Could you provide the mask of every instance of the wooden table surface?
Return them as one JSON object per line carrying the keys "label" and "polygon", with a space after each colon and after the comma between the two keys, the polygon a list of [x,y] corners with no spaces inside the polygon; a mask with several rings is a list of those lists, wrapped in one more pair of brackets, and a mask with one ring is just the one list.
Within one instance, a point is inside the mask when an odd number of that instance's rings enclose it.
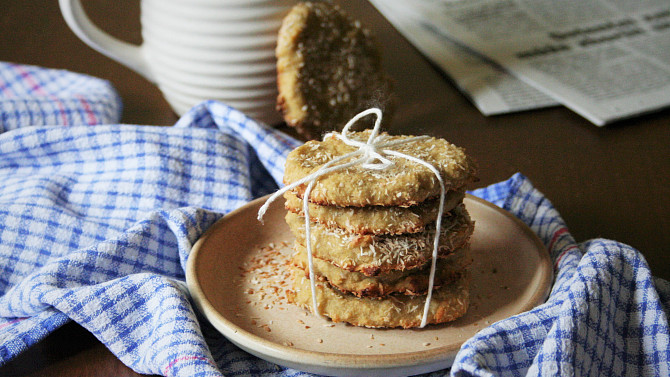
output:
{"label": "wooden table surface", "polygon": [[[670,109],[600,128],[595,126],[566,108],[560,107],[485,118],[438,70],[427,62],[369,3],[362,1],[341,1],[344,8],[375,33],[383,48],[385,68],[396,82],[396,92],[400,100],[390,131],[394,133],[435,134],[465,148],[480,163],[480,187],[506,179],[517,172],[523,173],[552,201],[562,215],[578,242],[597,237],[613,239],[632,245],[644,254],[654,274],[670,280]],[[128,69],[94,51],[77,39],[67,27],[54,0],[4,0],[0,15],[0,60],[82,72],[111,81],[123,99],[124,107],[122,122],[147,125],[172,125],[177,119],[156,87]],[[46,339],[0,369],[0,375],[126,376],[138,375],[125,366],[89,333],[75,323],[69,323],[50,335]],[[138,0],[85,0],[90,17],[105,30],[135,44],[141,42]]]}

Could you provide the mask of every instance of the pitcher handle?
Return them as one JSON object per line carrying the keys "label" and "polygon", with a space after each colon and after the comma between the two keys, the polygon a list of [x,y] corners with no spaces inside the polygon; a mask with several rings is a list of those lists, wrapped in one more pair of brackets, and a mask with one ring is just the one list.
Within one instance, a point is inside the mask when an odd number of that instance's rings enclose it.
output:
{"label": "pitcher handle", "polygon": [[156,82],[143,56],[141,46],[134,45],[120,40],[111,36],[92,23],[82,7],[80,0],[59,0],[59,5],[65,21],[75,34],[84,42],[92,48],[105,55],[125,65],[143,76],[151,82]]}

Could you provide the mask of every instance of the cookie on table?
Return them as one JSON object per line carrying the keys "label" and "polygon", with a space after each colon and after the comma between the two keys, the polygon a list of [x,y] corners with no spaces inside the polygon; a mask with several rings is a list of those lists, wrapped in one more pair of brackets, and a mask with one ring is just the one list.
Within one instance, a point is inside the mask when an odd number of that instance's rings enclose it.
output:
{"label": "cookie on table", "polygon": [[[357,297],[353,295],[340,292],[325,282],[317,281],[315,285],[319,312],[328,317],[334,322],[345,322],[358,326],[377,328],[382,327],[395,327],[410,328],[420,326],[425,302],[425,296],[409,295],[390,295],[383,298]],[[438,324],[452,321],[464,315],[469,305],[469,293],[467,272],[450,284],[446,284],[434,290],[427,318],[427,324]],[[308,309],[312,308],[312,301],[310,281],[304,270],[294,265],[290,265],[294,289],[287,292],[287,297],[289,301]]]}
{"label": "cookie on table", "polygon": [[[332,229],[312,221],[310,228],[311,247],[313,256],[327,261],[345,270],[359,272],[368,276],[375,276],[393,270],[409,270],[419,268],[432,258],[434,245],[435,229],[434,225],[428,227],[422,232],[397,235],[364,235],[346,232],[341,229]],[[467,246],[474,229],[474,224],[470,218],[464,206],[460,205],[453,210],[449,215],[443,217],[438,251],[438,255],[442,257],[447,256],[455,250]],[[288,211],[285,219],[298,244],[305,246],[306,242],[304,225],[306,219]]]}
{"label": "cookie on table", "polygon": [[[308,199],[313,203],[323,205],[348,206],[411,206],[439,196],[441,192],[440,184],[434,173],[428,168],[415,162],[394,156],[386,156],[395,164],[384,170],[365,169],[359,165],[336,171],[321,177],[316,181]],[[445,184],[447,190],[461,190],[468,184],[477,180],[475,163],[466,155],[465,150],[450,143],[443,139],[432,137],[407,142],[393,147],[395,151],[421,159],[430,164],[438,170]],[[335,136],[331,136],[322,141],[310,141],[290,152],[287,158],[284,177],[284,184],[291,184],[319,170],[323,165],[337,157],[353,152],[358,148],[346,144]],[[348,133],[350,139],[366,142],[370,135],[370,130]],[[407,139],[413,136],[393,136],[383,133],[387,141]],[[306,189],[306,185],[300,185],[294,191],[301,199]]]}
{"label": "cookie on table", "polygon": [[347,121],[359,112],[372,106],[385,107],[388,114],[392,89],[391,81],[382,70],[379,49],[369,32],[361,27],[360,23],[351,19],[338,7],[328,2],[304,2],[296,5],[284,19],[279,31],[276,51],[278,92],[277,108],[282,112],[286,124],[296,128],[297,132],[307,139],[316,139],[330,131],[340,131]]}
{"label": "cookie on table", "polygon": [[[425,200],[419,204],[407,207],[387,206],[345,207],[321,205],[309,202],[309,214],[312,221],[317,222],[330,228],[339,228],[351,233],[366,234],[393,234],[414,233],[423,231],[427,225],[436,221],[439,211],[439,198]],[[465,195],[465,188],[455,190],[447,191],[443,208],[445,214],[461,203]],[[303,200],[293,192],[289,191],[284,194],[286,209],[303,217]]]}
{"label": "cookie on table", "polygon": [[[317,257],[313,257],[313,264],[316,277],[343,292],[350,293],[358,297],[382,297],[392,294],[415,295],[426,295],[429,283],[430,261],[419,269],[401,271],[394,270],[372,277],[356,272],[347,271]],[[454,282],[463,273],[467,262],[467,248],[456,251],[444,258],[437,259],[436,272],[434,283],[435,288]],[[309,270],[307,253],[303,245],[295,244],[296,253],[292,256],[292,263],[304,270],[307,275]]]}

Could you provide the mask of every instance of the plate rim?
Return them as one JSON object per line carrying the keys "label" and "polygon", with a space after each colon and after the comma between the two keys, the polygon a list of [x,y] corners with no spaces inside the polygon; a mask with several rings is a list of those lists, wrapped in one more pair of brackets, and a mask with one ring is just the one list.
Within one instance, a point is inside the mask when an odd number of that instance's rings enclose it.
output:
{"label": "plate rim", "polygon": [[[203,245],[209,236],[219,228],[223,222],[265,202],[270,195],[266,195],[249,202],[228,213],[209,227],[193,245],[187,259],[186,274],[186,283],[193,302],[215,329],[237,346],[259,357],[281,365],[289,366],[306,371],[318,371],[323,369],[347,371],[356,370],[387,370],[404,369],[421,366],[448,363],[445,367],[449,366],[460,346],[447,345],[426,350],[398,353],[366,355],[334,353],[300,349],[277,343],[260,337],[236,325],[219,312],[208,299],[198,280],[196,268],[196,262]],[[545,302],[550,293],[554,278],[554,271],[549,252],[538,236],[525,223],[508,211],[499,207],[492,203],[476,196],[467,193],[465,198],[485,206],[512,220],[535,245],[541,251],[539,264],[543,277],[532,296],[518,313],[523,313]],[[252,348],[238,341],[241,336],[259,348]],[[209,316],[213,316],[224,325],[221,329]],[[312,366],[311,370],[299,367],[306,365]],[[292,362],[298,357],[300,362]]]}

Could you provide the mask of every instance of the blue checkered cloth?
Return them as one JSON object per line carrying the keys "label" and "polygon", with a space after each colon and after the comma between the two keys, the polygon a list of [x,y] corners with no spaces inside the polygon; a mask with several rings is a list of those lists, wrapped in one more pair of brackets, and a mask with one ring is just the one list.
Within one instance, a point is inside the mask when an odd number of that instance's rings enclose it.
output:
{"label": "blue checkered cloth", "polygon": [[122,108],[120,99],[117,93],[109,82],[96,78],[63,70],[45,68],[6,62],[0,62],[0,133],[25,126],[40,125],[80,125],[113,124],[119,122]]}
{"label": "blue checkered cloth", "polygon": [[518,174],[507,181],[474,191],[473,194],[488,200],[517,216],[536,233],[547,247],[554,263],[555,281],[549,298],[546,303],[530,311],[496,323],[481,331],[462,346],[452,367],[451,374],[457,376],[670,376],[670,335],[667,316],[670,308],[670,283],[653,277],[645,260],[640,252],[627,245],[612,240],[596,239],[578,244],[570,234],[563,220],[547,198],[535,189],[526,177]]}
{"label": "blue checkered cloth", "polygon": [[[237,111],[217,102],[205,102],[193,108],[173,127],[102,125],[87,127],[33,126],[0,133],[0,354],[1,366],[71,319],[90,331],[127,365],[139,373],[178,376],[263,375],[307,375],[257,359],[231,344],[195,312],[184,286],[184,268],[192,245],[208,227],[232,209],[278,188],[287,153],[299,143],[277,131],[257,123]],[[609,240],[592,240],[578,245],[549,201],[520,173],[508,180],[473,192],[515,214],[541,237],[555,262],[556,282],[547,303],[531,311],[491,325],[466,342],[458,354],[451,373],[458,376],[467,375],[669,375],[668,306],[670,302],[670,284],[653,278],[639,251]]]}

